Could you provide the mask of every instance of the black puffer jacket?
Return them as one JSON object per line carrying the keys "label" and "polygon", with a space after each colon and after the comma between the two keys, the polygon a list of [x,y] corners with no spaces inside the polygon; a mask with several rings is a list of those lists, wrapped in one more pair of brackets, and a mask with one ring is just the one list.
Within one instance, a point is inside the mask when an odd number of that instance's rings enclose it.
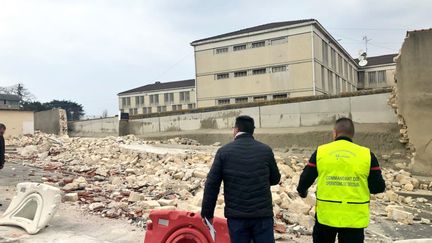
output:
{"label": "black puffer jacket", "polygon": [[220,188],[221,182],[224,181],[225,213],[225,217],[230,218],[250,218],[271,217],[273,216],[271,191],[269,186],[278,184],[280,180],[280,174],[275,161],[273,152],[270,147],[255,140],[251,134],[241,134],[234,141],[220,148],[217,152],[211,169],[207,177],[202,205],[201,217],[213,218],[217,198]]}

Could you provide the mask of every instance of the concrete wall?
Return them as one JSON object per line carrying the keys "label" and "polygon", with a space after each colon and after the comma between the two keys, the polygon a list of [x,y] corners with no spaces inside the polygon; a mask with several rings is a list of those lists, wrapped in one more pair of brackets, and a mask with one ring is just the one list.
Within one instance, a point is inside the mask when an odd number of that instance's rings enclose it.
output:
{"label": "concrete wall", "polygon": [[128,120],[120,124],[117,117],[69,122],[70,136],[96,136],[123,135],[127,134],[146,135],[164,132],[191,131],[205,129],[228,129],[232,128],[236,117],[242,115],[248,115],[254,118],[257,128],[292,128],[317,126],[331,124],[339,117],[351,117],[357,123],[396,123],[396,117],[391,107],[386,104],[391,93],[376,94],[338,98],[307,101],[295,103],[287,103],[262,106],[238,108],[192,113]]}
{"label": "concrete wall", "polygon": [[61,109],[53,109],[51,110],[43,111],[39,112],[35,112],[34,117],[35,130],[38,130],[45,133],[61,135],[67,134],[67,119],[65,110]]}
{"label": "concrete wall", "polygon": [[31,111],[6,110],[0,110],[0,123],[4,123],[7,128],[5,135],[5,137],[13,136],[17,136],[25,134],[34,134],[34,113]]}
{"label": "concrete wall", "polygon": [[108,117],[110,118],[97,119],[78,121],[68,122],[69,130],[69,135],[72,136],[96,137],[113,136],[119,136],[119,122],[118,117]]}
{"label": "concrete wall", "polygon": [[396,73],[398,96],[398,103],[399,111],[405,119],[408,131],[409,140],[414,145],[416,152],[413,165],[413,173],[432,175],[432,131],[430,127],[432,123],[432,47],[432,30],[420,31],[408,32],[407,36],[404,42],[399,56],[397,59],[397,66]]}
{"label": "concrete wall", "polygon": [[388,93],[360,96],[292,103],[246,108],[234,109],[179,115],[151,118],[138,119],[129,121],[129,132],[138,135],[144,135],[150,133],[177,131],[184,131],[204,129],[224,129],[231,128],[236,117],[240,115],[247,115],[251,116],[255,119],[257,128],[303,127],[330,124],[340,117],[351,117],[356,123],[396,123],[396,117],[390,106],[386,105],[390,94]]}

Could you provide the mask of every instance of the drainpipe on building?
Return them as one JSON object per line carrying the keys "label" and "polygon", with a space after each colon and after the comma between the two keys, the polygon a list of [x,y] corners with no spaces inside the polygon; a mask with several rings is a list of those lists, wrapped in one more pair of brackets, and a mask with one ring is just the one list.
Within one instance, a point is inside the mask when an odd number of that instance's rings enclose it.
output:
{"label": "drainpipe on building", "polygon": [[312,64],[313,80],[313,95],[316,95],[316,88],[315,71],[315,63],[314,46],[314,36],[313,25],[311,25],[311,41],[312,49]]}

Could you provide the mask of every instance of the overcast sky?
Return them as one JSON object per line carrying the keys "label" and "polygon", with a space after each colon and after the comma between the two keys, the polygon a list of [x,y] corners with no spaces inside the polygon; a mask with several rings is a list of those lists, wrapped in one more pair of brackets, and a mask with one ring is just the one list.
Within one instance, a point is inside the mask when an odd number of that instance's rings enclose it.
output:
{"label": "overcast sky", "polygon": [[215,1],[191,0],[50,0],[0,0],[0,86],[7,86],[21,82],[42,102],[58,99],[71,100],[83,104],[87,115],[101,115],[106,108],[111,116],[117,113],[118,107],[116,93],[157,81],[170,81],[194,78],[194,68],[193,49],[189,44],[194,40],[266,23],[309,18],[316,18],[350,52],[353,57],[357,57],[359,49],[364,49],[362,38],[365,34],[371,39],[369,47],[369,56],[393,53],[398,52],[407,30],[432,27],[431,18],[432,1],[426,0],[360,0],[332,0],[300,1],[278,0],[266,1],[246,0],[219,0]]}

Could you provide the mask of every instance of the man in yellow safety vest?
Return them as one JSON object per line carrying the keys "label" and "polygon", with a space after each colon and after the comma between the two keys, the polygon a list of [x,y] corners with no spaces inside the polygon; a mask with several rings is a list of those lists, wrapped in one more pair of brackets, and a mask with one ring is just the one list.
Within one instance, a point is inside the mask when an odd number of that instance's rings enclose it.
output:
{"label": "man in yellow safety vest", "polygon": [[352,140],[354,133],[354,125],[351,119],[347,118],[341,118],[336,121],[333,132],[334,141],[330,143],[319,146],[317,150],[313,154],[301,175],[297,189],[299,195],[303,198],[307,196],[308,189],[314,182],[317,178],[317,189],[316,196],[317,200],[316,209],[316,222],[313,231],[313,242],[330,242],[334,243],[337,235],[340,243],[348,242],[353,243],[360,242],[364,242],[364,230],[369,224],[369,206],[370,194],[380,193],[385,191],[385,183],[376,157],[368,148],[357,145]]}

